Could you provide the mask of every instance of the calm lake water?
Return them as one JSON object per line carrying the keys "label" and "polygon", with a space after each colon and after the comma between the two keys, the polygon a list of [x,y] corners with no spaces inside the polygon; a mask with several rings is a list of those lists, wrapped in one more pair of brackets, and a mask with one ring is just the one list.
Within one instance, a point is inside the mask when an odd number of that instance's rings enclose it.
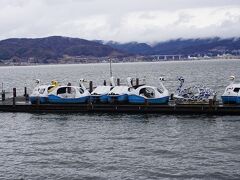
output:
{"label": "calm lake water", "polygon": [[[16,113],[0,113],[0,179],[112,179],[130,179],[134,180],[151,179],[240,179],[240,116],[209,116],[199,115],[187,116],[171,115],[143,114],[41,114]],[[113,73],[115,77],[119,77],[124,84],[128,76],[133,77],[145,78],[147,83],[158,86],[158,77],[163,75],[166,79],[165,85],[172,93],[178,85],[177,76],[185,76],[186,84],[190,85],[203,84],[216,90],[219,97],[223,92],[225,87],[229,84],[228,79],[231,74],[240,79],[240,60],[212,60],[206,61],[171,62],[113,64]],[[85,65],[57,65],[22,67],[0,67],[0,82],[4,82],[4,89],[10,92],[13,87],[17,88],[19,94],[23,93],[23,87],[27,86],[30,91],[34,86],[34,79],[40,79],[44,83],[48,83],[54,79],[58,80],[62,83],[78,84],[80,78],[94,81],[95,85],[102,84],[104,79],[109,79],[109,64],[87,64]]]}

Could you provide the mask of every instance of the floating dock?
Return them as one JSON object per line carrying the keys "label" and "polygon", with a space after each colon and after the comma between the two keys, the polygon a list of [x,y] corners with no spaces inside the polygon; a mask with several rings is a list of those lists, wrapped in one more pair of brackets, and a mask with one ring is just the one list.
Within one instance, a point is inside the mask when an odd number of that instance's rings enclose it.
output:
{"label": "floating dock", "polygon": [[[104,104],[95,103],[79,104],[31,104],[29,100],[29,96],[27,92],[27,88],[24,87],[24,96],[17,96],[17,91],[14,87],[12,92],[12,98],[6,98],[6,92],[4,91],[1,92],[2,97],[0,101],[0,112],[15,112],[38,113],[133,113],[137,114],[142,113],[171,114],[195,114],[218,115],[240,115],[240,105],[226,104],[222,104],[214,99],[209,100],[209,103],[201,104],[192,103],[190,104],[177,104],[174,100],[170,100],[170,102],[166,105],[140,104],[120,104],[116,103]],[[89,87],[89,91],[91,92],[93,88],[93,84],[90,80]],[[118,84],[120,82],[118,79]]]}
{"label": "floating dock", "polygon": [[81,112],[90,113],[133,113],[137,114],[142,113],[146,113],[169,114],[197,114],[218,115],[240,115],[240,105],[223,105],[218,103],[200,104],[176,104],[172,101],[167,105],[154,105],[146,104],[142,105],[120,104],[94,104],[90,103],[86,104],[31,104],[26,97],[23,96],[19,97],[14,97],[3,100],[5,101],[0,101],[0,112],[16,112],[39,113],[83,113]]}

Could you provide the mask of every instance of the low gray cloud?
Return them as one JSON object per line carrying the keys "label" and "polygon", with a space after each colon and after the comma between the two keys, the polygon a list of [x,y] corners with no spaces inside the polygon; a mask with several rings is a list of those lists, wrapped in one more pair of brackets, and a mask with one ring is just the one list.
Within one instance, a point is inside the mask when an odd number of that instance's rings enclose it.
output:
{"label": "low gray cloud", "polygon": [[160,0],[123,0],[119,1],[107,0],[0,0],[0,22],[1,26],[0,31],[0,39],[16,37],[42,37],[56,35],[76,37],[90,39],[112,40],[121,42],[134,41],[150,42],[161,41],[177,38],[185,38],[208,37],[214,36],[227,37],[240,36],[239,27],[240,29],[240,1],[238,0],[182,0],[170,0],[166,1]]}

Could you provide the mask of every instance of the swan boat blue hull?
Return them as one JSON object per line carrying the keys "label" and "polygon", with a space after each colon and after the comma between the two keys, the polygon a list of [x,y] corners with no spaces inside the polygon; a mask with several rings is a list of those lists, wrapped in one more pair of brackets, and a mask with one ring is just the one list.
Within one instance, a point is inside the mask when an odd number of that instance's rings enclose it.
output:
{"label": "swan boat blue hull", "polygon": [[53,95],[49,95],[48,98],[48,102],[54,104],[78,104],[87,103],[89,100],[89,96],[86,96],[78,98],[62,98],[58,96]]}
{"label": "swan boat blue hull", "polygon": [[48,101],[48,97],[41,97],[35,96],[31,96],[29,97],[31,104],[39,104],[37,103],[42,104],[46,104]]}
{"label": "swan boat blue hull", "polygon": [[108,96],[108,101],[109,103],[113,103],[117,102],[120,103],[128,102],[128,95],[126,94],[122,95],[114,95]]}
{"label": "swan boat blue hull", "polygon": [[169,100],[169,96],[167,96],[159,98],[145,98],[141,96],[135,95],[129,95],[128,98],[128,102],[132,104],[146,104],[144,103],[153,104],[167,104]]}
{"label": "swan boat blue hull", "polygon": [[221,96],[222,100],[223,103],[226,104],[240,104],[240,96]]}
{"label": "swan boat blue hull", "polygon": [[108,101],[108,95],[91,95],[90,97],[90,101],[93,103],[97,103],[98,102],[103,103],[107,103]]}

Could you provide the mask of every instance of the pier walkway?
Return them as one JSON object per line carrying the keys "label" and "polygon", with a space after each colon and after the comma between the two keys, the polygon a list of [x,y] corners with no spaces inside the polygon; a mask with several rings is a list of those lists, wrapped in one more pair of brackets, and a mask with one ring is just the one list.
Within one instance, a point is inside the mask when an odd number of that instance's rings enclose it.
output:
{"label": "pier walkway", "polygon": [[240,105],[224,105],[216,103],[214,104],[183,104],[179,105],[174,103],[173,101],[166,105],[154,105],[146,104],[142,105],[122,104],[94,104],[90,103],[86,104],[32,104],[23,96],[18,97],[5,99],[5,101],[0,101],[0,112],[17,112],[40,113],[78,113],[82,112],[93,113],[97,112],[112,113],[147,113],[170,114],[199,114],[222,115],[240,115]]}

